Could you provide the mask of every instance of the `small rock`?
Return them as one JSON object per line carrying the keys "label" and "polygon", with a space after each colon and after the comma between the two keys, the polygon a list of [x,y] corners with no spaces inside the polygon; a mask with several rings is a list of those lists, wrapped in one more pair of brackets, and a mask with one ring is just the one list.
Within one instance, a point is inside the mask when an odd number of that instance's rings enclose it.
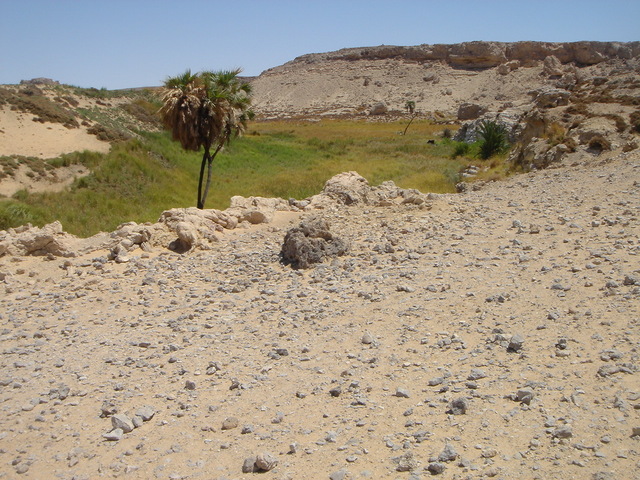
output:
{"label": "small rock", "polygon": [[142,426],[143,425],[143,421],[142,417],[136,415],[132,418],[132,422],[135,428],[138,428]]}
{"label": "small rock", "polygon": [[521,335],[517,334],[516,334],[511,337],[511,338],[508,345],[507,350],[511,352],[519,352],[522,348],[524,343],[524,339]]}
{"label": "small rock", "polygon": [[146,406],[141,407],[136,410],[135,415],[141,417],[144,422],[148,421],[152,419],[155,414],[155,410],[154,407],[148,405],[144,405]]}
{"label": "small rock", "polygon": [[558,427],[553,431],[552,435],[554,438],[558,438],[562,439],[571,438],[572,436],[572,429],[570,425],[564,425],[559,427]]}
{"label": "small rock", "polygon": [[337,387],[332,388],[329,392],[332,397],[338,397],[341,395],[342,391],[341,387],[339,386],[335,386]]}
{"label": "small rock", "polygon": [[409,398],[410,396],[410,392],[406,389],[402,388],[398,387],[395,394],[396,397],[406,398]]}
{"label": "small rock", "polygon": [[264,452],[257,455],[255,461],[255,465],[259,471],[264,471],[264,472],[272,470],[278,463],[278,459],[274,456],[268,452]]}
{"label": "small rock", "polygon": [[223,422],[222,426],[222,430],[229,430],[238,427],[239,423],[238,419],[235,417],[227,417]]}
{"label": "small rock", "polygon": [[252,456],[246,458],[243,463],[242,470],[243,473],[253,473],[258,471],[257,467],[255,466],[257,457],[256,456]]}
{"label": "small rock", "polygon": [[483,370],[479,369],[472,369],[467,379],[473,381],[481,379],[487,377],[487,375]]}
{"label": "small rock", "polygon": [[449,408],[447,411],[447,413],[455,415],[459,415],[466,414],[468,407],[468,403],[466,399],[462,397],[455,399],[449,404]]}
{"label": "small rock", "polygon": [[446,444],[444,450],[439,454],[438,459],[439,462],[450,462],[455,460],[458,456],[458,454],[455,449],[451,444]]}
{"label": "small rock", "polygon": [[373,337],[370,333],[366,332],[362,337],[360,342],[366,345],[372,344],[374,342],[374,338]]}
{"label": "small rock", "polygon": [[196,389],[196,384],[194,381],[188,380],[185,383],[185,389],[187,390],[191,390],[191,391]]}
{"label": "small rock", "polygon": [[516,395],[517,402],[518,401],[527,405],[529,405],[534,396],[534,392],[530,389],[519,389]]}
{"label": "small rock", "polygon": [[329,475],[329,479],[332,480],[343,480],[346,478],[347,472],[345,469],[341,469]]}
{"label": "small rock", "polygon": [[427,469],[432,475],[436,475],[440,474],[444,472],[446,468],[445,464],[440,462],[431,462],[427,467]]}
{"label": "small rock", "polygon": [[132,420],[127,416],[123,414],[114,414],[111,418],[112,425],[114,429],[121,429],[125,433],[129,433],[134,430],[135,427]]}
{"label": "small rock", "polygon": [[118,441],[122,439],[124,432],[121,428],[116,428],[111,431],[107,433],[106,432],[102,437],[109,441]]}

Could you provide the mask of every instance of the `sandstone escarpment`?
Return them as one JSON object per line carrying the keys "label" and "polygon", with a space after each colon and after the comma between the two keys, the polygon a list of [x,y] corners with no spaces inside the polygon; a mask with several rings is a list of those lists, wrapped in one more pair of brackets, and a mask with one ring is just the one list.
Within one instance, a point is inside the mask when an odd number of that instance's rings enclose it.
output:
{"label": "sandstone escarpment", "polygon": [[392,115],[402,113],[406,102],[410,100],[415,102],[416,111],[442,118],[441,114],[454,116],[462,103],[476,103],[490,111],[502,110],[507,104],[514,105],[531,103],[529,92],[545,87],[553,87],[568,90],[597,76],[611,82],[611,77],[631,72],[639,75],[640,42],[575,42],[571,43],[525,42],[506,43],[492,42],[467,42],[450,45],[388,46],[349,48],[327,53],[308,54],[266,71],[252,81],[255,93],[255,111],[264,118],[322,115],[337,116],[369,115],[378,111]]}

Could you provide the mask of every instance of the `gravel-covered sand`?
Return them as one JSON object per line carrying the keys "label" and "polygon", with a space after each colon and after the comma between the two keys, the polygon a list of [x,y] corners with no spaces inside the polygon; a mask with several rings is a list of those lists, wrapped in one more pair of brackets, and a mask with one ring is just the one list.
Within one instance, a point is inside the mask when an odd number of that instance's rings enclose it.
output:
{"label": "gravel-covered sand", "polygon": [[[307,270],[295,270],[278,262],[284,234],[306,214],[280,214],[273,223],[227,232],[216,249],[180,255],[164,250],[134,253],[130,262],[117,265],[98,253],[76,258],[0,257],[0,363],[0,478],[337,479],[497,478],[510,479],[640,479],[640,382],[639,378],[640,260],[640,155],[636,152],[597,157],[587,154],[571,165],[519,176],[465,194],[434,196],[429,205],[343,206],[317,211],[331,222],[331,230],[352,242],[349,254]],[[264,452],[276,457],[277,465],[266,473],[242,473],[244,460]],[[134,419],[140,425],[117,440],[105,439],[119,413]],[[268,455],[260,465],[273,467]]]}

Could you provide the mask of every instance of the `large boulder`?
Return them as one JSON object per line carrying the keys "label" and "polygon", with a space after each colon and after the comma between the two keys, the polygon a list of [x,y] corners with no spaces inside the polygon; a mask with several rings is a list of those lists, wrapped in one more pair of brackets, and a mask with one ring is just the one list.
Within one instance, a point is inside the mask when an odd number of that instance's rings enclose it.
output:
{"label": "large boulder", "polygon": [[343,255],[348,252],[349,247],[348,242],[340,237],[332,234],[329,229],[329,224],[325,218],[313,216],[302,221],[299,226],[291,229],[287,232],[284,241],[281,252],[282,260],[287,264],[291,264],[293,267],[306,269],[329,258]]}

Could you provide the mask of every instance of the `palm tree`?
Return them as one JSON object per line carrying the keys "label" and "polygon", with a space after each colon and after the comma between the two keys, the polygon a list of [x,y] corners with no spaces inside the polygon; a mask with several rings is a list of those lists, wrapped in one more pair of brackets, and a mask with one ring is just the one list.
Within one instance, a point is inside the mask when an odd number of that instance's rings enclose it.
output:
{"label": "palm tree", "polygon": [[406,133],[409,127],[417,115],[418,114],[413,112],[415,112],[415,101],[410,100],[405,103],[405,107],[408,112],[412,116],[409,122],[405,128],[402,134],[402,135],[406,135]]}
{"label": "palm tree", "polygon": [[[188,69],[184,74],[174,77],[170,77],[164,82],[163,97],[163,105],[160,111],[163,124],[172,134],[173,139],[179,141],[185,150],[198,151],[202,146],[204,150],[200,171],[198,188],[197,207],[203,210],[210,186],[212,173],[212,163],[218,153],[236,137],[246,130],[247,121],[254,116],[250,108],[252,91],[250,84],[241,82],[238,76],[241,70],[237,69],[229,71],[205,72],[193,74]],[[206,184],[204,178],[205,164],[208,168]]]}

